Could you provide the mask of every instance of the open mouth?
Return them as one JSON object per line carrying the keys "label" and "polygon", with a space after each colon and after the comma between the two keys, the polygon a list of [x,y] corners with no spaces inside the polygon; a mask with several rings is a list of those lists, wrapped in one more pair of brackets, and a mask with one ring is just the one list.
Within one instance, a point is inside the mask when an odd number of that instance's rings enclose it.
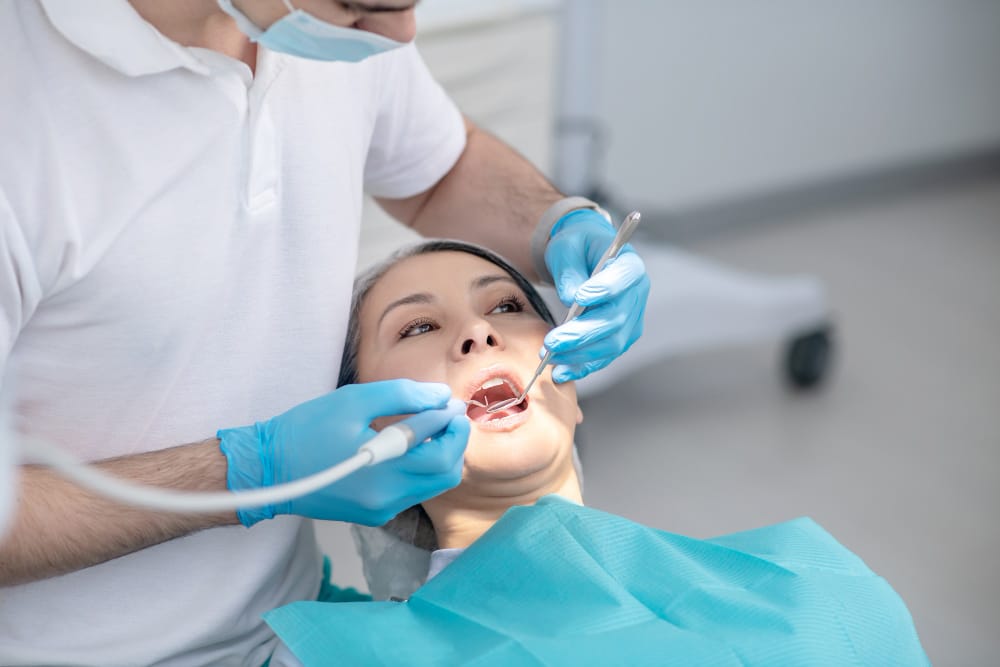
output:
{"label": "open mouth", "polygon": [[520,403],[508,407],[491,414],[486,411],[491,405],[517,397],[520,393],[520,389],[509,379],[502,377],[494,377],[485,381],[468,399],[467,415],[473,421],[482,423],[504,418],[522,412],[527,409],[528,401],[527,397]]}

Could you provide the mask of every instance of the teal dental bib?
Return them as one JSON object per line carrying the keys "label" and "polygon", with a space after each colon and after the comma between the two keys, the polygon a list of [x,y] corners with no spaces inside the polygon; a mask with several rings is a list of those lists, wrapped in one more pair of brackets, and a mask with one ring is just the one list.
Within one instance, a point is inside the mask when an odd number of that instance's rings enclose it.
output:
{"label": "teal dental bib", "polygon": [[304,665],[549,665],[838,665],[928,665],[906,606],[887,583],[809,518],[703,541],[644,527],[623,518],[548,496],[531,507],[514,507],[446,569],[403,602],[294,603],[267,613],[264,618]]}

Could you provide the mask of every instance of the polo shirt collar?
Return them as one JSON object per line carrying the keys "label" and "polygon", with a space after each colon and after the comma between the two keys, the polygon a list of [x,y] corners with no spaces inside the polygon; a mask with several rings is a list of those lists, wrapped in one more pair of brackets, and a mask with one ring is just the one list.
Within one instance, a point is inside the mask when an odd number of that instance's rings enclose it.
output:
{"label": "polo shirt collar", "polygon": [[55,28],[70,42],[115,70],[132,77],[159,73],[179,68],[186,68],[199,74],[209,75],[212,71],[187,49],[164,36],[142,18],[126,0],[39,0]]}

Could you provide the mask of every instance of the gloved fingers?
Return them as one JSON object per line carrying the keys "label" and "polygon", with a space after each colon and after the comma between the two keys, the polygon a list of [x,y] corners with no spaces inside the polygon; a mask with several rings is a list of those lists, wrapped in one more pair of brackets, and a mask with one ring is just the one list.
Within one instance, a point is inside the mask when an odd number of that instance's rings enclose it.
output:
{"label": "gloved fingers", "polygon": [[340,387],[334,394],[345,391],[354,405],[353,413],[366,424],[379,417],[412,414],[426,410],[443,408],[451,397],[452,391],[448,385],[441,383],[420,382],[408,379],[395,379]]}
{"label": "gloved fingers", "polygon": [[550,362],[556,365],[563,365],[574,366],[603,359],[612,360],[624,352],[627,344],[625,337],[613,334],[605,338],[592,342],[585,347],[569,350],[561,354],[550,357]]}
{"label": "gloved fingers", "polygon": [[581,379],[586,376],[609,365],[614,359],[614,357],[606,357],[595,361],[591,361],[573,365],[559,365],[554,367],[552,373],[553,379],[557,384]]}
{"label": "gloved fingers", "polygon": [[399,498],[388,512],[388,517],[379,522],[380,525],[400,512],[404,510],[441,494],[457,486],[461,481],[464,467],[463,460],[460,459],[453,464],[451,469],[438,474],[416,475],[400,475],[399,485],[405,485],[407,494]]}
{"label": "gloved fingers", "polygon": [[589,339],[604,337],[610,328],[618,327],[626,337],[633,338],[641,334],[641,324],[649,291],[649,281],[647,276],[641,275],[633,285],[615,298],[589,307],[578,317],[551,330],[545,337],[545,347],[555,353],[587,343]]}
{"label": "gloved fingers", "polygon": [[551,363],[566,368],[553,371],[553,378],[557,383],[580,378],[607,365],[630,347],[640,337],[643,327],[644,302],[639,302],[634,307],[623,311],[614,304],[603,304],[587,311],[579,318],[549,333],[545,340],[546,348],[552,349]]}
{"label": "gloved fingers", "polygon": [[581,284],[585,282],[614,237],[615,231],[613,227],[602,215],[591,209],[581,209],[569,213],[559,220],[554,227],[545,252],[546,263],[553,277],[558,294],[564,305],[568,306],[572,304],[574,296]]}
{"label": "gloved fingers", "polygon": [[464,469],[464,461],[459,458],[450,470],[434,475],[420,475],[407,478],[410,494],[403,503],[402,510],[425,501],[458,486],[461,482]]}
{"label": "gloved fingers", "polygon": [[552,352],[554,363],[578,363],[573,360],[565,358],[565,354],[580,350],[609,337],[622,330],[633,316],[631,312],[619,308],[613,303],[605,303],[589,309],[576,318],[548,332],[543,341],[545,348]]}
{"label": "gloved fingers", "polygon": [[397,460],[396,466],[399,471],[410,475],[433,476],[449,476],[458,464],[460,478],[464,452],[467,445],[471,427],[469,418],[463,414],[452,419],[443,433],[438,436],[416,446]]}
{"label": "gloved fingers", "polygon": [[586,244],[584,236],[565,233],[557,235],[550,240],[545,253],[546,264],[552,275],[555,288],[562,303],[567,306],[571,305],[580,286],[589,278],[590,270],[587,265]]}
{"label": "gloved fingers", "polygon": [[629,290],[641,285],[644,279],[648,283],[645,266],[639,255],[627,247],[619,256],[612,260],[597,274],[587,279],[577,290],[575,294],[575,301],[581,305],[591,307],[614,299],[622,295]]}
{"label": "gloved fingers", "polygon": [[351,515],[347,518],[322,514],[310,515],[319,518],[330,518],[373,526],[382,525],[402,511],[456,486],[461,482],[464,465],[463,456],[470,429],[469,419],[462,415],[452,419],[444,433],[415,447],[401,457],[383,462],[359,472],[354,477],[336,482],[329,488],[352,483],[356,485],[361,481],[357,476],[362,475],[367,478],[350,492]]}

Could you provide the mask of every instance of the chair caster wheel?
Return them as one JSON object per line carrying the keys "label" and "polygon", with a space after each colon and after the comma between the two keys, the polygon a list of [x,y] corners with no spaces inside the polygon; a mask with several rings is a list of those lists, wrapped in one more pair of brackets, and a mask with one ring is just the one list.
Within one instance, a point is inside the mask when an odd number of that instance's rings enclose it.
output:
{"label": "chair caster wheel", "polygon": [[832,327],[828,325],[795,337],[785,346],[784,371],[788,383],[793,389],[804,390],[813,388],[821,384],[827,375],[833,351],[833,340]]}

